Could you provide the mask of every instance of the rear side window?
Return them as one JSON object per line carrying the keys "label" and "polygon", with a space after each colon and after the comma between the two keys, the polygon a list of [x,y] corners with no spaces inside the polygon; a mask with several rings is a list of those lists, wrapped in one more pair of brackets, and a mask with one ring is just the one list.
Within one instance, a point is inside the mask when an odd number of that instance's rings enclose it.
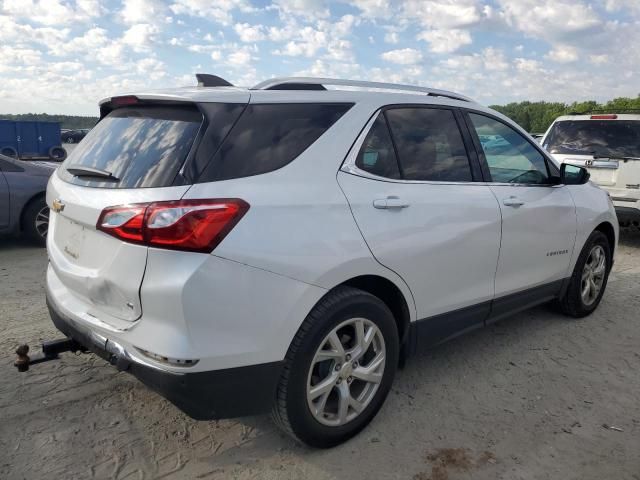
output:
{"label": "rear side window", "polygon": [[200,177],[199,182],[206,182],[251,176],[266,173],[280,168],[291,162],[312,144],[343,115],[353,104],[317,104],[301,103],[299,104],[256,104],[248,106]]}
{"label": "rear side window", "polygon": [[394,108],[385,111],[396,146],[403,178],[407,180],[447,181],[464,182],[473,180],[469,161],[460,131],[452,110],[429,108]]}
{"label": "rear side window", "polygon": [[383,114],[380,114],[375,121],[367,135],[356,160],[356,165],[359,169],[378,176],[395,179],[400,179],[400,174],[396,157],[392,141],[387,124]]}
{"label": "rear side window", "polygon": [[[101,120],[78,145],[58,171],[63,180],[79,185],[108,188],[137,188],[170,186],[181,168],[192,146],[203,119],[201,113],[194,107],[137,106],[114,110]],[[65,170],[73,166],[97,169],[111,173],[118,180],[105,182],[94,177],[74,176]]]}

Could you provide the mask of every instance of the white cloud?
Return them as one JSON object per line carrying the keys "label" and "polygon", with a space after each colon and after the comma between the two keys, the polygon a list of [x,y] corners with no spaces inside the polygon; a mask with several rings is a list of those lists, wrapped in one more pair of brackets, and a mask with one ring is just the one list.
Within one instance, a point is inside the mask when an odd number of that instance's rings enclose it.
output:
{"label": "white cloud", "polygon": [[381,56],[382,59],[389,62],[402,65],[410,65],[418,63],[422,60],[422,55],[420,51],[412,48],[403,48],[405,49],[400,49],[384,52]]}
{"label": "white cloud", "polygon": [[274,0],[274,3],[283,14],[294,15],[309,18],[324,18],[329,16],[329,11],[324,0]]}
{"label": "white cloud", "polygon": [[158,28],[153,25],[145,23],[132,25],[124,34],[122,40],[123,43],[132,47],[136,51],[140,52],[149,50],[152,44],[155,40],[155,37],[158,32]]}
{"label": "white cloud", "polygon": [[579,57],[577,49],[573,47],[565,45],[558,45],[551,49],[545,57],[557,63],[568,63],[572,62],[577,61]]}
{"label": "white cloud", "polygon": [[248,64],[251,62],[252,58],[250,51],[241,49],[231,53],[227,56],[227,60],[231,65],[236,66],[243,66]]}
{"label": "white cloud", "polygon": [[601,20],[593,8],[579,0],[519,0],[515,2],[511,0],[499,0],[502,8],[502,14],[509,25],[529,35],[543,39],[559,39],[572,37],[582,34],[586,34],[592,29],[602,24]]}
{"label": "white cloud", "polygon": [[287,42],[284,48],[276,49],[273,53],[277,55],[292,56],[301,56],[312,57],[321,49],[326,47],[328,43],[328,35],[324,32],[307,26],[299,31],[298,39]]}
{"label": "white cloud", "polygon": [[147,23],[152,22],[157,18],[161,18],[165,7],[160,3],[153,0],[124,0],[121,15],[125,23],[130,24]]}
{"label": "white cloud", "polygon": [[234,25],[234,29],[241,41],[249,43],[261,41],[265,38],[265,29],[263,25],[251,25],[248,23],[237,23]]}
{"label": "white cloud", "polygon": [[97,0],[76,0],[76,2],[56,0],[5,0],[0,6],[0,12],[11,15],[16,18],[26,18],[36,23],[51,26],[66,25],[81,22],[85,22],[104,13],[104,9]]}
{"label": "white cloud", "polygon": [[399,37],[397,32],[391,31],[393,32],[387,32],[384,37],[384,41],[387,43],[393,44],[397,44],[399,41]]}
{"label": "white cloud", "polygon": [[410,19],[416,19],[426,27],[441,29],[458,28],[468,26],[477,23],[482,20],[485,15],[480,0],[407,0],[403,3],[402,8],[405,18]]}
{"label": "white cloud", "polygon": [[470,45],[472,41],[470,33],[466,30],[454,29],[449,30],[432,30],[421,32],[417,37],[417,39],[427,41],[430,45],[430,50],[435,53],[451,53],[466,45]]}
{"label": "white cloud", "polygon": [[247,0],[174,0],[169,7],[172,12],[177,15],[187,15],[204,18],[215,21],[224,25],[230,24],[233,20],[232,13],[235,9],[245,12],[250,12],[255,10]]}

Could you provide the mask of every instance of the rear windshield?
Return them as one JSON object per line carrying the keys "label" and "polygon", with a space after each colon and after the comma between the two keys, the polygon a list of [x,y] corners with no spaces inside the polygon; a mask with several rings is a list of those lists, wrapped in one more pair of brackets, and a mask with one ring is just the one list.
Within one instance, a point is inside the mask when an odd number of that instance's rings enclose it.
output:
{"label": "rear windshield", "polygon": [[312,144],[346,112],[353,104],[321,104],[301,103],[299,104],[256,104],[248,106],[228,135],[215,155],[198,180],[200,183],[244,177],[266,173],[280,168],[291,162]]}
{"label": "rear windshield", "polygon": [[543,145],[551,154],[576,154],[623,157],[640,157],[640,121],[622,120],[571,120],[556,122],[552,127]]}
{"label": "rear windshield", "polygon": [[[203,120],[202,115],[195,107],[137,106],[118,109],[111,112],[96,125],[78,145],[58,171],[62,179],[78,185],[109,188],[130,188],[163,187],[172,185],[192,146]],[[71,175],[66,168],[90,168],[109,172],[116,180],[104,181],[94,177]]]}

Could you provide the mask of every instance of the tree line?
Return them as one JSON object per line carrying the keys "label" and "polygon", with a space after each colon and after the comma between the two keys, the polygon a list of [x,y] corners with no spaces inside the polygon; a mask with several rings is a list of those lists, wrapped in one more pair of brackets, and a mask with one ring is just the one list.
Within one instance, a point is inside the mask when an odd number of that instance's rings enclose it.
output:
{"label": "tree line", "polygon": [[98,122],[98,117],[65,115],[52,115],[44,113],[37,114],[33,113],[29,113],[27,114],[0,114],[0,120],[25,121],[35,121],[58,122],[61,124],[61,128],[69,129],[92,128]]}
{"label": "tree line", "polygon": [[640,93],[637,98],[618,97],[603,104],[593,101],[576,102],[572,103],[550,102],[531,102],[527,101],[510,103],[506,105],[493,105],[489,107],[494,109],[516,121],[522,128],[532,133],[544,133],[554,120],[559,116],[574,113],[586,113],[594,111],[600,111],[608,113],[622,113],[629,110],[636,110],[636,113],[640,113]]}
{"label": "tree line", "polygon": [[[494,105],[490,107],[511,118],[526,130],[532,133],[544,133],[556,117],[572,113],[585,113],[593,111],[605,111],[609,113],[619,113],[629,110],[636,110],[640,114],[640,93],[636,98],[620,97],[604,103],[599,103],[595,101],[589,101],[568,103],[556,102],[533,102],[527,101],[510,103],[505,105]],[[0,114],[0,119],[31,121],[46,121],[61,122],[61,128],[73,129],[78,128],[93,128],[99,117],[62,115],[36,114],[26,114],[10,115]]]}

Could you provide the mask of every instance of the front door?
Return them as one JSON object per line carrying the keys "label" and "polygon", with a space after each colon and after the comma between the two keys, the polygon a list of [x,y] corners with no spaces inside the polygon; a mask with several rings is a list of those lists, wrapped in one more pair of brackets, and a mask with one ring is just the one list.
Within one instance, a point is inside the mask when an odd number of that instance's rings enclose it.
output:
{"label": "front door", "polygon": [[554,297],[562,280],[570,275],[570,262],[576,236],[577,221],[574,202],[567,188],[558,184],[556,169],[535,146],[516,130],[497,119],[483,114],[470,112],[468,118],[470,127],[481,149],[481,160],[490,174],[489,185],[500,206],[502,217],[502,239],[495,283],[496,304],[500,306],[500,298],[527,291],[531,294],[513,298],[523,308],[540,300],[539,296]]}
{"label": "front door", "polygon": [[361,136],[338,176],[339,183],[346,195],[357,223],[370,249],[378,261],[401,276],[410,287],[416,304],[418,319],[428,319],[420,323],[420,336],[429,343],[434,343],[458,332],[483,323],[493,296],[493,285],[500,241],[500,216],[498,204],[489,187],[474,181],[470,160],[453,110],[443,108],[399,107],[387,109],[371,122],[370,129]]}
{"label": "front door", "polygon": [[1,158],[0,160],[0,230],[8,228],[9,224],[10,216],[10,204],[9,191],[8,184],[4,175],[2,171],[4,162]]}

